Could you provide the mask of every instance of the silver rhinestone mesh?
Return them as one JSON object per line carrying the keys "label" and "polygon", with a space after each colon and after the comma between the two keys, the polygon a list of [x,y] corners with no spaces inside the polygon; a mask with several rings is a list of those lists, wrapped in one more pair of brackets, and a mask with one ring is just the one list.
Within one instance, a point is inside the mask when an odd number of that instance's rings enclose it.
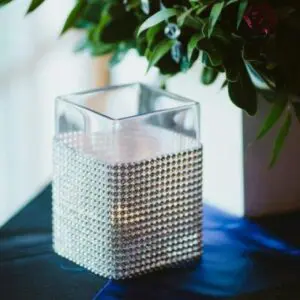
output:
{"label": "silver rhinestone mesh", "polygon": [[195,148],[187,151],[158,156],[153,159],[130,163],[110,164],[104,163],[98,158],[70,146],[74,140],[74,135],[66,134],[62,137],[54,139],[53,220],[53,241],[55,251],[59,254],[97,274],[110,278],[119,279],[127,278],[167,266],[175,266],[182,262],[191,260],[200,256],[202,252],[201,234],[202,202],[201,184],[202,178],[202,148]]}

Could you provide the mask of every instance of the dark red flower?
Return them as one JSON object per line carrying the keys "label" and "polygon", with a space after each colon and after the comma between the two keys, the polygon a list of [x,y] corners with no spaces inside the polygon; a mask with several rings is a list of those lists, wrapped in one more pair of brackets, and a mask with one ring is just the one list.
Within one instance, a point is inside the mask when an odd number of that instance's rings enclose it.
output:
{"label": "dark red flower", "polygon": [[253,30],[256,34],[263,34],[267,35],[273,32],[274,32],[275,29],[278,21],[276,13],[272,6],[266,2],[262,2],[264,3],[258,3],[250,5],[246,11],[246,12],[243,18],[244,20],[247,24],[249,28]]}

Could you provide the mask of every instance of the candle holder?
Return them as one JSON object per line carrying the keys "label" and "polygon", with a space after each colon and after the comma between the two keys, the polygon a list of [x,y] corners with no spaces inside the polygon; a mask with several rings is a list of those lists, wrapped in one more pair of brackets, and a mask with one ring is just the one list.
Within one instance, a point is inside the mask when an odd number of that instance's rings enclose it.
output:
{"label": "candle holder", "polygon": [[106,278],[120,279],[131,277],[164,267],[175,266],[200,257],[202,252],[201,231],[202,209],[202,150],[199,137],[199,106],[196,102],[141,84],[128,84],[59,97],[56,102],[56,132],[53,142],[54,163],[53,178],[53,242],[55,251],[62,256]]}

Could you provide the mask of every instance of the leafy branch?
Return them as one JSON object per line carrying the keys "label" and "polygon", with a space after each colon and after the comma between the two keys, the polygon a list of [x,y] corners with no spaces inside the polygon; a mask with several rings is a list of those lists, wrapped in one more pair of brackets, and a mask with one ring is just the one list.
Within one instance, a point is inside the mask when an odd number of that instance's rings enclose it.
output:
{"label": "leafy branch", "polygon": [[[262,83],[268,87],[267,94],[272,107],[258,134],[258,140],[266,135],[281,119],[285,118],[274,144],[271,166],[277,160],[288,132],[294,114],[300,122],[300,102],[289,100],[292,95],[300,95],[300,62],[299,58],[300,48],[300,3],[295,0],[286,1],[270,0],[266,1],[244,0],[161,0],[153,0],[149,1],[149,14],[143,10],[140,0],[128,0],[124,2],[120,0],[76,0],[74,6],[67,17],[61,32],[61,35],[74,28],[84,31],[85,36],[76,47],[77,51],[88,51],[92,55],[101,55],[112,52],[112,65],[119,62],[125,55],[129,49],[136,48],[139,54],[148,58],[150,68],[156,65],[167,78],[192,67],[193,63],[201,59],[203,66],[200,77],[203,84],[211,85],[222,72],[226,77],[222,89],[227,87],[231,101],[250,115],[255,115],[258,109],[257,93],[266,92],[257,86]],[[43,4],[46,0],[31,0],[27,13],[31,13]],[[170,24],[176,25],[179,33],[176,37],[166,36],[166,27]],[[0,8],[14,1],[12,0],[0,0]]]}

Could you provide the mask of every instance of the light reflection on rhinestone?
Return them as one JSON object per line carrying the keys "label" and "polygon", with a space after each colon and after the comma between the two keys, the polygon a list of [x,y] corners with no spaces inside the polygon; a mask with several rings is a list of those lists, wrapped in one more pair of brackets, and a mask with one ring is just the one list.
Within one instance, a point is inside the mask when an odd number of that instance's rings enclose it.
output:
{"label": "light reflection on rhinestone", "polygon": [[102,162],[97,158],[76,150],[80,146],[80,141],[77,137],[78,133],[74,134],[64,134],[62,138],[54,138],[53,221],[53,240],[54,248],[57,253],[98,274],[106,277],[118,279],[131,277],[148,272],[155,269],[167,266],[176,266],[181,262],[190,260],[200,256],[202,252],[201,233],[202,211],[201,183],[202,175],[202,152],[201,148],[194,149],[174,154],[174,153],[135,163],[107,165]]}

